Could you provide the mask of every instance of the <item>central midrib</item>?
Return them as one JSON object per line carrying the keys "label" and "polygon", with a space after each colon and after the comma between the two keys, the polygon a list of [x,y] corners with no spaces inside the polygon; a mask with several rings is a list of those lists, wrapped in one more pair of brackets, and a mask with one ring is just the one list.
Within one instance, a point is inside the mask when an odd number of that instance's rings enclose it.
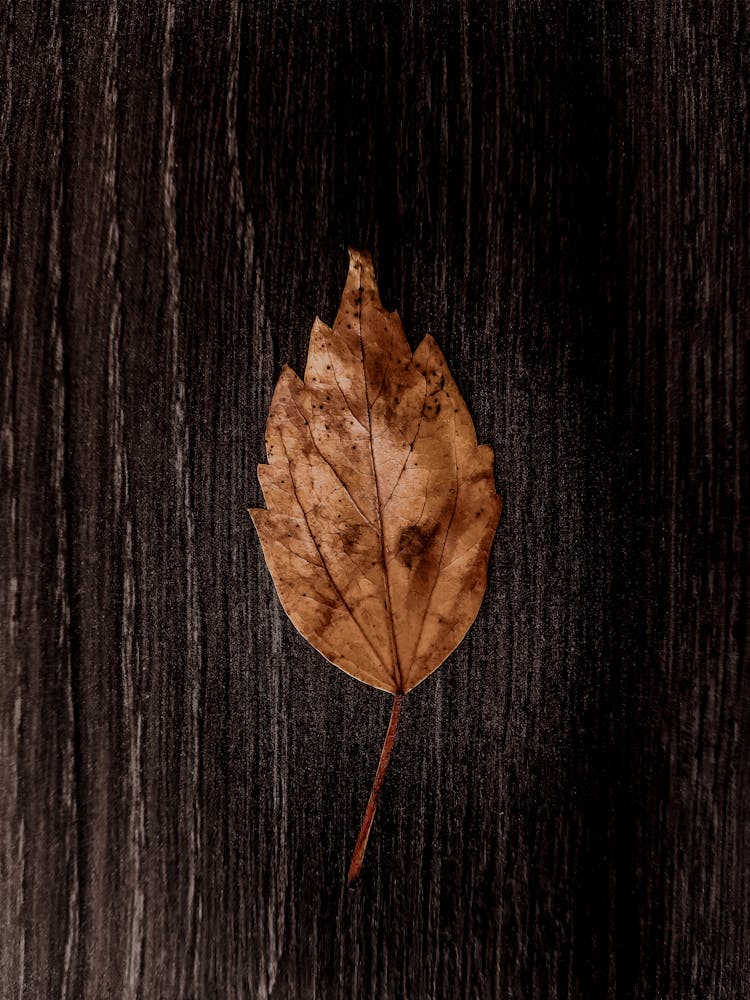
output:
{"label": "central midrib", "polygon": [[362,302],[363,292],[360,263],[358,269],[359,279],[358,283],[359,287],[358,314],[357,312],[360,353],[365,394],[365,399],[368,425],[367,429],[370,455],[376,494],[376,510],[380,543],[381,563],[385,588],[386,607],[390,628],[395,668],[397,674],[396,681],[398,692],[403,692],[403,677],[400,663],[393,616],[389,576],[386,559],[385,542],[382,519],[381,502],[379,482],[374,454],[368,381],[362,332]]}

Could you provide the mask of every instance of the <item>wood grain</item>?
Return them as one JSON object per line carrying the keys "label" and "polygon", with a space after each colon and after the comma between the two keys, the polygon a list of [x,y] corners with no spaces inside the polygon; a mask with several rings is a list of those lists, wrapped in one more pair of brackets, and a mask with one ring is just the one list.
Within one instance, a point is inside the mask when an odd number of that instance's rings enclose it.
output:
{"label": "wood grain", "polygon": [[[0,995],[11,998],[544,998],[737,998],[750,993],[750,702],[747,678],[747,370],[749,351],[748,12],[738,0],[670,4],[398,2],[34,3],[12,0],[0,7],[0,311],[2,318],[2,590]],[[469,638],[406,702],[359,889],[346,891],[345,872],[387,723],[390,701],[331,668],[293,630],[276,599],[246,508],[261,501],[255,473],[271,391],[284,361],[301,371],[312,318],[333,320],[350,244],[373,249],[384,303],[400,311],[413,347],[428,329],[437,337],[474,416],[479,440],[493,444],[505,509],[491,558],[487,598]]]}

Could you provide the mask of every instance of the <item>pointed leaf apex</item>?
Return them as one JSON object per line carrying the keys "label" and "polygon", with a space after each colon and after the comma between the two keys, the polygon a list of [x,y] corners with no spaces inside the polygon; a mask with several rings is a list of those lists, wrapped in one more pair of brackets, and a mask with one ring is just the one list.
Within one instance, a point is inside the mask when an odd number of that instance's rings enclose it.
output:
{"label": "pointed leaf apex", "polygon": [[350,260],[350,266],[356,266],[360,264],[369,265],[371,268],[373,263],[371,254],[367,251],[349,247],[348,252]]}
{"label": "pointed leaf apex", "polygon": [[349,270],[350,274],[358,274],[360,284],[364,287],[377,288],[372,257],[368,251],[349,248],[349,255],[350,259]]}

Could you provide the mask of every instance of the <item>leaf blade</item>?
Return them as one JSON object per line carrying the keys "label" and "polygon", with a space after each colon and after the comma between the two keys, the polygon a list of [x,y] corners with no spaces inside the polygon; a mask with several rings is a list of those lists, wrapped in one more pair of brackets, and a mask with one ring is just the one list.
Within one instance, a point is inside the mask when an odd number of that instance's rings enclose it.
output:
{"label": "leaf blade", "polygon": [[[304,381],[285,366],[273,395],[266,431],[268,463],[258,471],[268,511],[251,511],[280,600],[296,627],[327,659],[364,682],[397,693],[409,691],[433,672],[461,641],[477,615],[486,587],[487,563],[502,504],[495,491],[492,449],[478,445],[471,416],[437,343],[428,333],[412,356],[399,316],[383,308],[369,255],[350,250],[350,267],[338,312],[332,328],[316,318],[311,333]],[[327,618],[320,609],[338,601],[338,613]]]}

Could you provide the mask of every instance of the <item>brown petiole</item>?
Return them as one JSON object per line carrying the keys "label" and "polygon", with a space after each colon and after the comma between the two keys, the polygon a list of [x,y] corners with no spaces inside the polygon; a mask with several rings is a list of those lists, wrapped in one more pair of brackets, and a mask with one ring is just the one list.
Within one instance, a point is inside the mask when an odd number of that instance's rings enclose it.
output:
{"label": "brown petiole", "polygon": [[386,735],[378,767],[360,831],[353,854],[348,875],[348,883],[351,888],[359,875],[361,870],[369,836],[388,765],[394,745],[397,726],[404,694],[398,693],[394,697],[394,702]]}

